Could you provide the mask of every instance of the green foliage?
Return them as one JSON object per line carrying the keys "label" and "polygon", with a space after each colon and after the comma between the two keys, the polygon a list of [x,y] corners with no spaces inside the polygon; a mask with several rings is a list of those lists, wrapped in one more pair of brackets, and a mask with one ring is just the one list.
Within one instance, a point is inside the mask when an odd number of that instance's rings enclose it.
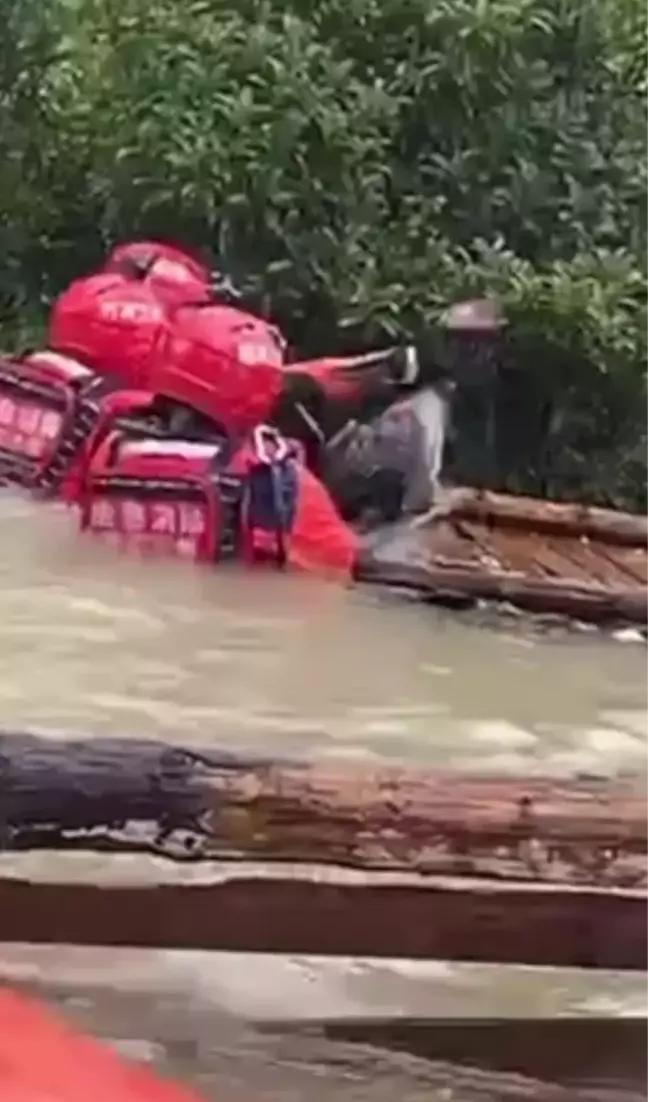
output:
{"label": "green foliage", "polygon": [[234,5],[218,0],[49,0],[5,0],[5,33],[0,49],[0,242],[5,260],[0,286],[0,306],[11,323],[30,318],[67,279],[97,261],[110,241],[136,234],[162,234],[201,245],[238,279],[268,293],[275,314],[298,347],[310,351],[378,342],[397,333],[428,335],[447,305],[465,295],[486,292],[502,300],[518,369],[505,372],[495,397],[501,470],[510,487],[641,505],[645,488],[646,238],[646,13],[644,0],[240,0]]}

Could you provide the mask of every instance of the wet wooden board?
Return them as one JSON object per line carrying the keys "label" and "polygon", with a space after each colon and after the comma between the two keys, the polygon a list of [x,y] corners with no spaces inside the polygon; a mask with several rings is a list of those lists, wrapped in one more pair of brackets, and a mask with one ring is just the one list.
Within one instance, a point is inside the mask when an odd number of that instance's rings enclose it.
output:
{"label": "wet wooden board", "polygon": [[598,544],[597,549],[599,554],[614,565],[624,576],[628,577],[641,586],[645,587],[648,583],[648,558],[641,548],[630,548],[612,547],[608,545]]}
{"label": "wet wooden board", "polygon": [[[0,804],[3,813],[4,851],[34,849],[86,849],[175,853],[169,840],[177,835],[177,859],[251,858],[335,864],[364,869],[433,873],[618,887],[644,885],[648,844],[645,777],[632,777],[475,775],[446,769],[420,770],[387,765],[373,768],[243,756],[217,747],[174,746],[156,740],[107,738],[70,740],[8,733],[0,734]],[[151,824],[152,833],[129,840],[127,825]]]}
{"label": "wet wooden board", "polygon": [[[367,556],[358,564],[357,577],[361,580],[417,590],[434,602],[463,597],[468,603],[483,600],[511,603],[535,614],[554,614],[596,623],[648,623],[648,550],[645,518],[630,514],[550,502],[461,488],[450,491],[448,510],[422,527],[404,528],[391,556],[383,545],[379,563]],[[412,555],[405,560],[402,548],[409,545]]]}
{"label": "wet wooden board", "polygon": [[[633,580],[632,576],[618,566],[616,559],[617,548],[612,549],[607,545],[591,542],[564,539],[560,540],[556,539],[555,544],[564,561],[563,576],[571,570],[576,571],[584,578],[588,578],[602,585],[615,586],[626,585]],[[612,550],[612,554],[606,554],[607,549]]]}
{"label": "wet wooden board", "polygon": [[540,578],[564,576],[564,560],[551,545],[550,536],[538,537],[534,549],[534,558],[530,562],[528,552],[528,542],[515,531],[505,530],[494,531],[469,521],[460,521],[455,527],[455,532],[462,538],[466,538],[479,547],[481,560],[484,569],[489,573],[502,572],[513,572],[525,576]]}
{"label": "wet wooden board", "polygon": [[644,778],[504,777],[393,768],[367,769],[237,757],[231,753],[136,740],[102,739],[67,741],[6,734],[0,738],[0,788],[5,852],[43,849],[155,855],[206,870],[206,863],[229,861],[238,873],[213,870],[208,885],[106,886],[10,879],[0,880],[0,940],[65,940],[74,942],[347,955],[404,956],[625,968],[646,967],[645,929],[647,828]]}
{"label": "wet wooden board", "polygon": [[142,947],[321,956],[359,956],[521,964],[539,966],[647,970],[645,926],[646,898],[643,892],[564,888],[534,884],[349,872],[293,866],[289,871],[253,869],[244,875],[229,872],[210,883],[104,884],[0,878],[0,941]]}
{"label": "wet wooden board", "polygon": [[[327,1023],[325,1033],[328,1038],[365,1044],[418,1055],[427,1060],[449,1061],[453,1067],[463,1066],[524,1075],[528,1078],[515,1102],[537,1102],[541,1081],[554,1083],[555,1102],[631,1102],[645,1102],[647,1082],[646,1065],[646,1018],[622,1019],[593,1017],[582,1019],[568,1018],[494,1018],[482,1021],[454,1019],[434,1020],[386,1020],[382,1023],[343,1021]],[[488,1093],[488,1082],[486,1078],[480,1085],[486,1098],[500,1097],[496,1088],[492,1097]],[[457,1089],[456,1100],[463,1099],[463,1092]]]}

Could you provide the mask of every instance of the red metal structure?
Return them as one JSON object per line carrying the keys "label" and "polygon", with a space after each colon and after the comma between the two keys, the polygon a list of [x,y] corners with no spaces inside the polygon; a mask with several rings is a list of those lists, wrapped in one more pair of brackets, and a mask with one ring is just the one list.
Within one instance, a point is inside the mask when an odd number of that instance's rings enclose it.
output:
{"label": "red metal structure", "polygon": [[[299,441],[286,439],[271,422],[282,397],[298,378],[308,377],[319,393],[333,397],[362,386],[363,361],[317,361],[287,372],[284,362],[285,343],[275,327],[228,300],[224,288],[197,259],[175,246],[137,241],[113,250],[102,270],[75,281],[56,301],[51,314],[47,350],[0,360],[0,478],[43,496],[59,496],[78,509],[81,528],[123,546],[214,562],[230,555],[350,575],[358,547],[356,536],[342,520],[324,486],[306,466],[306,454]],[[371,358],[371,380],[377,366]]]}
{"label": "red metal structure", "polygon": [[146,1067],[127,1063],[110,1050],[93,1040],[77,1034],[48,1009],[10,989],[0,989],[0,1097],[3,1102],[205,1102],[204,1098],[192,1090],[160,1079]]}

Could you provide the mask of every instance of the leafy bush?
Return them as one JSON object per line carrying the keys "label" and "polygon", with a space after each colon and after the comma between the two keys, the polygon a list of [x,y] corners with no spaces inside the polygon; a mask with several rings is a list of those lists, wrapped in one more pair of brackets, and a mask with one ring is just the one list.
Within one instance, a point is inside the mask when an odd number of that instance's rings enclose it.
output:
{"label": "leafy bush", "polygon": [[[508,318],[506,367],[492,398],[498,427],[495,481],[516,489],[642,505],[645,487],[646,235],[646,16],[644,0],[239,0],[235,6],[220,0],[111,0],[6,1],[6,32],[0,50],[0,240],[6,260],[0,291],[8,324],[29,321],[68,278],[96,262],[111,240],[155,232],[201,245],[240,281],[264,292],[291,340],[304,351],[372,345],[397,333],[429,337],[446,305],[466,295],[487,293],[499,297]],[[458,411],[467,451],[478,434]],[[483,466],[483,454],[476,454],[466,474]]]}

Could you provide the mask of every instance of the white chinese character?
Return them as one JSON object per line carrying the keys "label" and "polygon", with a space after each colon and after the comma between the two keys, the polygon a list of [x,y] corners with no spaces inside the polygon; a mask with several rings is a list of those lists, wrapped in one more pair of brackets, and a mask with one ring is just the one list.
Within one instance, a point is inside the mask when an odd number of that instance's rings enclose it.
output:
{"label": "white chinese character", "polygon": [[14,422],[17,408],[14,402],[9,398],[2,398],[0,401],[0,425],[5,426],[11,426]]}
{"label": "white chinese character", "polygon": [[181,538],[175,541],[175,552],[180,557],[195,560],[198,554],[198,541],[194,538]]}
{"label": "white chinese character", "polygon": [[160,503],[153,503],[151,506],[151,523],[150,528],[151,532],[161,535],[175,535],[177,524],[176,510],[174,504]]}
{"label": "white chinese character", "polygon": [[22,443],[22,448],[25,454],[32,458],[39,458],[44,454],[46,443],[40,436],[33,436],[27,436]]}
{"label": "white chinese character", "polygon": [[114,503],[101,498],[92,502],[90,517],[90,527],[95,530],[112,531],[116,529],[116,513]]}
{"label": "white chinese character", "polygon": [[278,346],[267,341],[250,340],[241,342],[237,348],[239,362],[245,366],[253,367],[262,364],[272,366],[281,367],[283,360],[282,352]]}
{"label": "white chinese character", "polygon": [[204,535],[206,530],[206,522],[203,508],[196,505],[182,504],[179,507],[180,523],[180,531],[183,536],[200,537]]}
{"label": "white chinese character", "polygon": [[17,419],[17,428],[24,434],[29,436],[37,434],[40,426],[42,414],[40,409],[35,406],[24,406],[19,408]]}
{"label": "white chinese character", "polygon": [[129,534],[139,534],[146,530],[147,524],[147,519],[146,508],[141,502],[134,500],[124,500],[121,504],[121,526],[122,530]]}
{"label": "white chinese character", "polygon": [[163,315],[162,309],[158,305],[145,303],[137,303],[125,301],[109,301],[99,303],[99,312],[107,321],[158,321],[162,319]]}
{"label": "white chinese character", "polygon": [[238,358],[242,365],[249,366],[256,366],[260,361],[259,345],[253,341],[245,341],[238,345]]}
{"label": "white chinese character", "polygon": [[48,411],[43,413],[40,429],[40,434],[46,441],[52,441],[56,439],[60,433],[61,423],[61,417],[56,411]]}

